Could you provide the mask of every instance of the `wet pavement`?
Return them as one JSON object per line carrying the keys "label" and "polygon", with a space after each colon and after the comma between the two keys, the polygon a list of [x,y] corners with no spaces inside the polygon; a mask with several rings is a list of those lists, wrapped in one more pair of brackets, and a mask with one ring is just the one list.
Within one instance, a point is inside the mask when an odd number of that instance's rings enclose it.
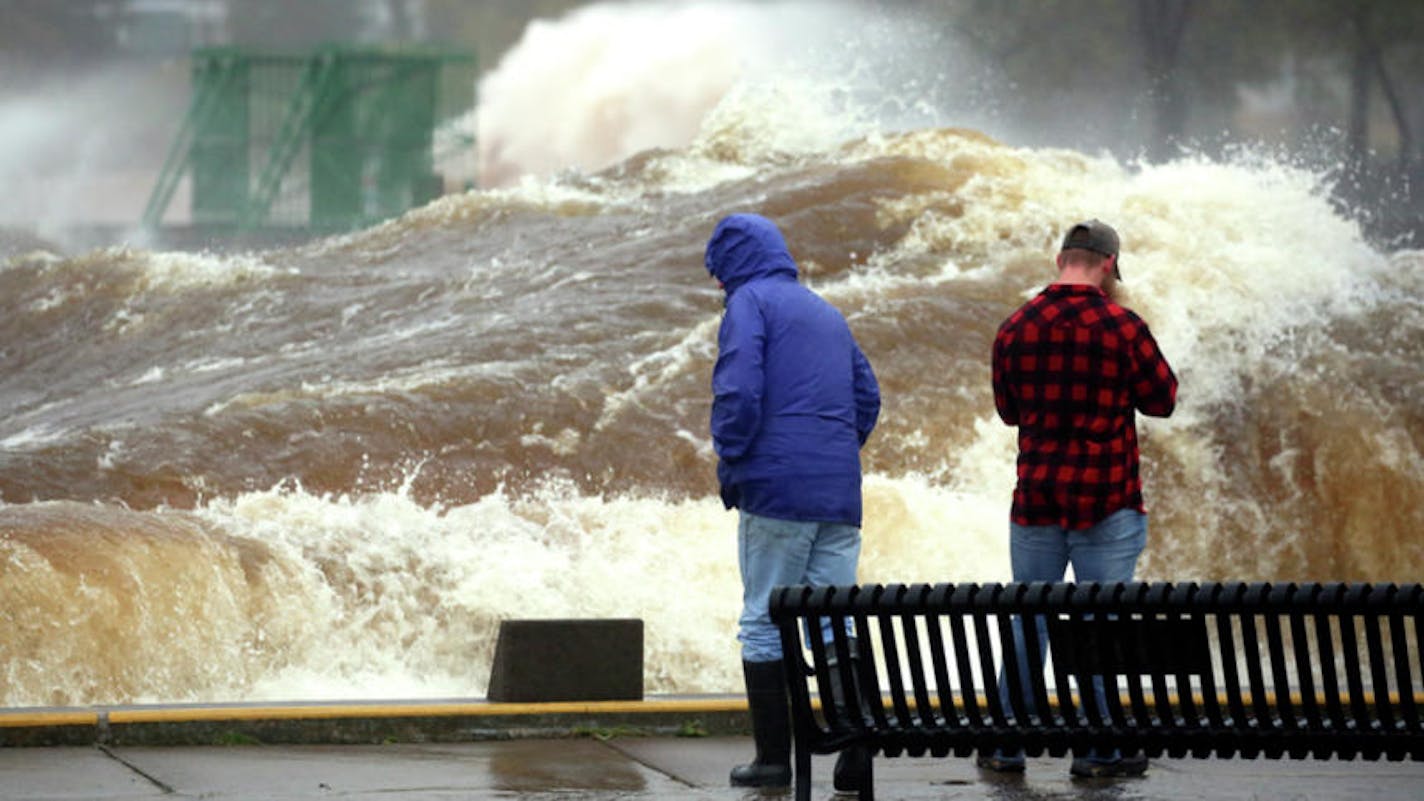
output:
{"label": "wet pavement", "polygon": [[[550,801],[607,801],[641,799],[701,799],[735,801],[789,801],[791,792],[744,790],[728,787],[727,770],[753,753],[747,737],[632,737],[512,739],[440,744],[334,745],[80,746],[0,749],[0,797],[8,801],[171,799],[376,799],[394,801],[466,799],[546,799]],[[969,758],[876,759],[876,797],[885,801],[931,799],[994,799],[998,801],[1236,799],[1255,801],[1407,801],[1424,799],[1424,763],[1191,759],[1154,761],[1147,775],[1137,779],[1085,780],[1069,778],[1067,758],[1030,759],[1026,775],[1002,776],[980,772]],[[831,757],[815,758],[813,799],[852,798],[835,795],[830,785]]]}

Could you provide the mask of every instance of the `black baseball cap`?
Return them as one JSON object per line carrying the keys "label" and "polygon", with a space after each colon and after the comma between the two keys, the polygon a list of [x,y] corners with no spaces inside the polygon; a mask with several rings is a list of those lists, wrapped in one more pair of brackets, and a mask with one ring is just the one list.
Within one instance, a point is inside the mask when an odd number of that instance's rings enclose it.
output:
{"label": "black baseball cap", "polygon": [[1117,280],[1122,280],[1119,268],[1120,261],[1119,250],[1120,244],[1118,235],[1112,227],[1096,219],[1092,219],[1072,225],[1065,236],[1060,250],[1077,249],[1085,249],[1105,256],[1119,257],[1114,263],[1114,274]]}

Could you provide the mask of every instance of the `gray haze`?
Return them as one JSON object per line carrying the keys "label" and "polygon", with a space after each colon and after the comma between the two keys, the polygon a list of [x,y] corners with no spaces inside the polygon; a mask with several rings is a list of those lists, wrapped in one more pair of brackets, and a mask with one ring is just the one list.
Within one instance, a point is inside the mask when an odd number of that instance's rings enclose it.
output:
{"label": "gray haze", "polygon": [[[737,81],[777,78],[789,62],[733,49],[694,65],[678,61],[674,80],[652,56],[680,48],[688,59],[717,44],[705,32],[657,26],[658,16],[693,26],[716,16],[733,23],[721,40],[729,46],[764,41],[775,54],[808,54],[797,67],[851,75],[842,90],[857,109],[872,109],[883,127],[970,126],[1008,143],[1112,153],[1125,162],[1230,157],[1249,149],[1324,171],[1339,198],[1381,242],[1393,246],[1423,245],[1424,174],[1424,5],[1414,1],[1244,0],[863,0],[859,2],[636,2],[400,0],[0,0],[0,157],[2,254],[45,240],[69,248],[91,243],[74,231],[96,227],[128,242],[189,103],[189,50],[217,44],[300,52],[328,42],[436,44],[475,51],[485,107],[463,122],[470,159],[450,158],[446,187],[495,184],[564,168],[596,170],[645,146],[685,146],[699,119],[650,119],[678,108],[691,118],[704,112],[733,79],[716,58],[729,58],[752,72]],[[634,134],[557,148],[545,146],[577,127],[573,114],[608,114],[611,107],[630,119],[618,121]],[[584,69],[622,81],[612,88],[576,83]],[[596,43],[628,35],[615,52]]]}

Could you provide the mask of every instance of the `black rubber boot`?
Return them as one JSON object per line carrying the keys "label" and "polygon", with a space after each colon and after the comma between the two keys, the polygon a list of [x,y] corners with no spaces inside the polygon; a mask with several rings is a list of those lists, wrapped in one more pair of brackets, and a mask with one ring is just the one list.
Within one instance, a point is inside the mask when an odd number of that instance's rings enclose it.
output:
{"label": "black rubber boot", "polygon": [[863,745],[853,745],[840,752],[833,770],[833,783],[835,791],[849,793],[858,792],[864,783],[871,755],[867,747]]}
{"label": "black rubber boot", "polygon": [[[866,746],[857,744],[846,748],[840,752],[833,770],[833,786],[837,792],[857,792],[865,782],[872,754]],[[854,657],[851,664],[853,678],[851,692],[847,693],[842,685],[840,673],[833,662],[830,667],[832,697],[838,714],[845,719],[857,714],[868,716],[869,711],[864,699],[858,691],[859,680]]]}
{"label": "black rubber boot", "polygon": [[731,771],[730,780],[732,786],[745,787],[788,787],[791,783],[789,710],[782,660],[770,662],[743,662],[743,668],[756,753],[753,763],[737,766]]}

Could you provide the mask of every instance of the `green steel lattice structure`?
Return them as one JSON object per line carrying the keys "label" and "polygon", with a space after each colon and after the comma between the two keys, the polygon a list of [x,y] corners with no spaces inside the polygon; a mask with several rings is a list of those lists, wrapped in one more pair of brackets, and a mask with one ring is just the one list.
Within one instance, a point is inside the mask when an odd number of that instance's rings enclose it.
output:
{"label": "green steel lattice structure", "polygon": [[304,55],[262,53],[242,48],[202,48],[192,53],[192,100],[145,208],[143,223],[147,228],[159,227],[184,174],[191,174],[191,212],[193,225],[240,231],[262,228],[289,228],[322,231],[350,230],[391,218],[440,194],[443,183],[434,163],[434,132],[438,126],[474,108],[475,59],[472,53],[427,49],[329,46]]}

